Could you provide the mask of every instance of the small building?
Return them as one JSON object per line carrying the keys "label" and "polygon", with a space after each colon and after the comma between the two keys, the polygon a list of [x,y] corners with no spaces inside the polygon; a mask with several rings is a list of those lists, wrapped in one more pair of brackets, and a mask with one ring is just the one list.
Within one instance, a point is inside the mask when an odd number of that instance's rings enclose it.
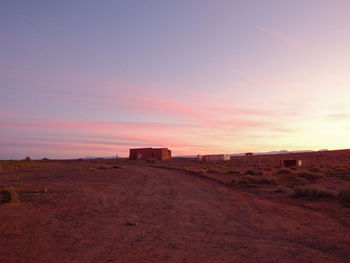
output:
{"label": "small building", "polygon": [[303,164],[302,160],[294,159],[290,159],[286,160],[279,160],[279,166],[288,167],[301,167]]}
{"label": "small building", "polygon": [[139,148],[137,149],[130,149],[129,159],[132,160],[163,160],[170,159],[171,157],[171,151],[167,148]]}
{"label": "small building", "polygon": [[230,160],[230,155],[226,154],[218,154],[214,155],[198,155],[199,160],[201,161],[210,162],[214,162],[225,161]]}
{"label": "small building", "polygon": [[249,153],[245,153],[245,156],[253,156],[253,153],[251,152],[247,152]]}

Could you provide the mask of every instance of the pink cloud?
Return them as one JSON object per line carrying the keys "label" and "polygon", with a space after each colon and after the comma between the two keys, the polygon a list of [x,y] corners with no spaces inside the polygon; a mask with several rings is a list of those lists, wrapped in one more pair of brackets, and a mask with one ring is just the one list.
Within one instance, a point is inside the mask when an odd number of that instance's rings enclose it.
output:
{"label": "pink cloud", "polygon": [[88,149],[92,151],[91,155],[95,149],[96,151],[117,152],[124,155],[127,155],[129,147],[161,146],[170,147],[178,153],[185,154],[218,150],[222,141],[233,140],[236,134],[241,133],[245,130],[259,127],[259,129],[271,128],[269,123],[256,121],[234,122],[229,123],[221,122],[213,123],[213,126],[200,124],[198,125],[192,125],[169,123],[117,122],[99,122],[77,121],[35,121],[31,122],[27,121],[23,122],[19,121],[0,121],[2,138],[1,142],[3,146],[12,147],[24,147],[36,149],[35,147],[49,149],[48,145],[56,148],[77,149]]}
{"label": "pink cloud", "polygon": [[131,97],[124,97],[127,102],[132,104],[132,107],[137,107],[137,110],[162,113],[163,114],[169,114],[175,116],[179,116],[187,118],[192,118],[196,119],[204,117],[204,114],[199,110],[189,104],[178,101],[166,99],[143,98]]}

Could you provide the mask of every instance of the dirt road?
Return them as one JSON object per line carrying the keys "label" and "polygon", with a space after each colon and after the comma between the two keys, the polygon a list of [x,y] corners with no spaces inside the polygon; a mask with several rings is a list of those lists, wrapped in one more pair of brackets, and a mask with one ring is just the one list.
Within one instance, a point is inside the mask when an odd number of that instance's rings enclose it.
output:
{"label": "dirt road", "polygon": [[27,188],[42,188],[53,189],[57,192],[25,194],[21,202],[0,204],[0,262],[350,262],[350,229],[349,224],[319,211],[262,197],[178,171],[138,166],[129,166],[123,169],[97,172],[67,172],[66,168],[43,169],[28,176],[20,182]]}

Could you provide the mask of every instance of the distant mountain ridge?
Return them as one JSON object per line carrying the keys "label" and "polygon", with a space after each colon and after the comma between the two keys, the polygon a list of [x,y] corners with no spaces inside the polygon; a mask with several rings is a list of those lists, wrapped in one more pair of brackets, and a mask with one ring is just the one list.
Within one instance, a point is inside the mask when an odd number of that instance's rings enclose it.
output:
{"label": "distant mountain ridge", "polygon": [[[305,150],[293,151],[281,150],[279,151],[259,152],[253,152],[253,155],[265,155],[282,154],[300,153],[315,152],[317,151],[312,150]],[[172,156],[175,158],[195,158],[198,156],[196,155],[181,155],[177,156]],[[228,154],[231,156],[245,156],[245,153],[236,153],[234,154]],[[327,149],[323,149],[319,151],[328,151]]]}

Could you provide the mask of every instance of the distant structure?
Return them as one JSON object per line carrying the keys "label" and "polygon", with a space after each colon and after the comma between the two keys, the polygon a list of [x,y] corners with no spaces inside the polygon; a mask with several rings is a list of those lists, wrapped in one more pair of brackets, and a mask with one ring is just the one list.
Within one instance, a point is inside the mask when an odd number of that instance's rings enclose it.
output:
{"label": "distant structure", "polygon": [[200,161],[211,162],[225,161],[230,160],[230,155],[226,154],[217,154],[215,155],[198,155],[198,158]]}
{"label": "distant structure", "polygon": [[251,152],[247,152],[249,153],[245,153],[245,156],[253,156],[253,153]]}
{"label": "distant structure", "polygon": [[130,149],[129,159],[132,160],[163,160],[170,159],[171,157],[171,151],[167,148],[139,148],[137,149]]}
{"label": "distant structure", "polygon": [[303,165],[303,161],[302,160],[294,159],[282,160],[278,158],[276,160],[276,166],[279,167],[283,166],[284,167],[301,167]]}

